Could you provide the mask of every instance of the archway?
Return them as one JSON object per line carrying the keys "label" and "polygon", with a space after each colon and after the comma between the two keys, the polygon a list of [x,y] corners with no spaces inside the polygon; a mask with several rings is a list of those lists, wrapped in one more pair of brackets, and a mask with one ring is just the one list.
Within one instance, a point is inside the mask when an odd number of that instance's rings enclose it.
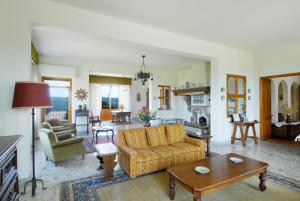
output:
{"label": "archway", "polygon": [[281,80],[278,87],[278,121],[283,121],[284,119],[284,112],[285,114],[284,108],[287,104],[288,106],[288,88],[287,84],[285,80]]}
{"label": "archway", "polygon": [[294,83],[291,86],[291,102],[292,114],[291,116],[292,120],[297,121],[299,121],[299,91],[298,84],[296,82],[292,82]]}

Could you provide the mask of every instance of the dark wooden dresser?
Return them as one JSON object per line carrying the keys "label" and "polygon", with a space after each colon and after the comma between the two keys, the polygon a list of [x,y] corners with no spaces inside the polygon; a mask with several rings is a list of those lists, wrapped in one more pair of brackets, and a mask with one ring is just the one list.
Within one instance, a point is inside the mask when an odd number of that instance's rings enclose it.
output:
{"label": "dark wooden dresser", "polygon": [[17,171],[17,151],[16,144],[18,143],[22,136],[18,135],[13,135],[15,136],[0,136],[0,191],[0,200],[3,201],[18,201],[19,199],[19,187]]}

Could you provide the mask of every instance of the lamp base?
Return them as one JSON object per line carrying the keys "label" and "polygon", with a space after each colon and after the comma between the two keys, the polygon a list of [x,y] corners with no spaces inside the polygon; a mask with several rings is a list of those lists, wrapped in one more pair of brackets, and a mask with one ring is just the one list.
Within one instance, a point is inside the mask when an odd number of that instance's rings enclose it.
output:
{"label": "lamp base", "polygon": [[27,181],[24,185],[24,189],[22,193],[20,194],[24,195],[26,192],[26,188],[27,184],[33,183],[32,184],[32,197],[35,196],[35,190],[37,186],[36,184],[37,182],[41,182],[42,184],[42,190],[46,190],[47,189],[44,185],[44,183],[42,179],[40,179],[32,178],[31,180]]}

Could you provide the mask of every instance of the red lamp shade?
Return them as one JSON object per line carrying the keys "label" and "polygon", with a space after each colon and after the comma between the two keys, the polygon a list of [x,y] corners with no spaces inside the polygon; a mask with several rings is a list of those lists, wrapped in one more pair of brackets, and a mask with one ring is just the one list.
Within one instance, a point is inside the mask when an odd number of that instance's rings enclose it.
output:
{"label": "red lamp shade", "polygon": [[49,85],[45,83],[35,82],[16,82],[15,87],[13,100],[12,107],[15,108],[43,108],[52,107],[52,102],[50,96]]}

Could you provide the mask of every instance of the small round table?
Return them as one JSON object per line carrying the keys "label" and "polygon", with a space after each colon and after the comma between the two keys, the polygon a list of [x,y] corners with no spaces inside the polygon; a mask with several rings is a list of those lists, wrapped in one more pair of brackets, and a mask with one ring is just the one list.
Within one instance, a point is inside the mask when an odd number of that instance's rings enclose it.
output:
{"label": "small round table", "polygon": [[96,143],[98,143],[98,133],[102,132],[106,132],[107,134],[107,139],[109,139],[108,136],[108,132],[112,132],[112,143],[114,143],[114,139],[113,141],[114,135],[114,130],[112,126],[94,126],[92,130],[93,136],[92,142],[94,142],[94,138],[96,135]]}

